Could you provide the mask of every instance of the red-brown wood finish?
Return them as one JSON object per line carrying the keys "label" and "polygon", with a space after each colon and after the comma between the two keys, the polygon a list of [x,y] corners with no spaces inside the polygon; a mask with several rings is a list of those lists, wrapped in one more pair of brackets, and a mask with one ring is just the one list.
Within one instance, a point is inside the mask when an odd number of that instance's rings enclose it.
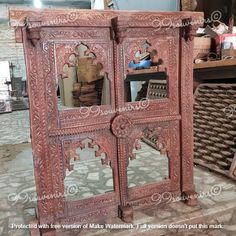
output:
{"label": "red-brown wood finish", "polygon": [[[150,12],[100,11],[78,10],[56,10],[52,9],[44,10],[10,9],[11,25],[17,28],[18,35],[22,35],[26,59],[28,84],[30,104],[30,118],[36,187],[38,196],[38,214],[40,224],[47,224],[59,222],[64,224],[93,222],[104,218],[118,215],[126,222],[132,221],[133,209],[153,205],[152,195],[156,193],[169,192],[176,196],[188,196],[194,194],[193,173],[193,130],[192,59],[193,43],[191,37],[195,30],[202,22],[202,13],[184,12],[166,13]],[[56,78],[61,78],[63,65],[69,62],[69,56],[75,52],[75,47],[82,42],[96,55],[96,60],[102,63],[110,81],[111,87],[111,105],[101,106],[101,110],[117,110],[136,103],[126,103],[124,99],[124,80],[127,74],[128,64],[133,58],[134,54],[147,41],[159,51],[168,75],[169,99],[151,100],[146,108],[142,110],[118,112],[101,116],[92,115],[85,119],[81,113],[81,108],[59,111],[57,103],[56,90]],[[68,147],[79,147],[85,138],[89,138],[107,155],[102,164],[110,164],[113,172],[114,186],[114,192],[107,193],[96,197],[70,202],[65,200],[64,193],[64,181],[66,169],[71,169],[67,155]],[[160,132],[160,139],[164,146],[169,158],[169,166],[170,178],[160,183],[155,183],[132,188],[128,188],[127,181],[127,167],[132,156],[133,149],[142,137],[143,130],[148,127],[155,132]],[[57,198],[46,198],[54,195],[62,196]],[[193,200],[187,203],[194,204]]]}

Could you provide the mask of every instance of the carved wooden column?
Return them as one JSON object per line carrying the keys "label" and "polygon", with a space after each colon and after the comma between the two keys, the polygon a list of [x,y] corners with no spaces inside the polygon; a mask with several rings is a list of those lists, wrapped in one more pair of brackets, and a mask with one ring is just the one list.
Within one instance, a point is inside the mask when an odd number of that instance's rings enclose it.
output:
{"label": "carved wooden column", "polygon": [[41,224],[52,222],[55,220],[54,215],[55,210],[54,199],[45,198],[45,196],[52,196],[56,191],[53,189],[54,183],[50,169],[52,165],[49,152],[50,152],[48,145],[49,139],[47,127],[47,108],[44,100],[44,96],[46,76],[44,72],[44,68],[50,71],[50,64],[45,64],[42,52],[42,46],[40,34],[41,28],[41,21],[32,21],[26,20],[28,27],[22,29],[23,35],[23,41],[26,52],[27,71],[27,75],[29,91],[29,100],[35,102],[30,102],[30,118],[32,142],[33,155],[35,171],[35,179],[37,195],[39,200],[37,202],[39,218]]}
{"label": "carved wooden column", "polygon": [[193,80],[188,78],[193,78],[193,65],[192,61],[193,55],[193,38],[198,26],[197,24],[191,24],[193,18],[183,19],[183,25],[186,25],[181,30],[182,35],[181,44],[181,56],[182,60],[180,72],[181,74],[181,111],[182,116],[181,135],[182,139],[181,141],[182,145],[181,154],[181,166],[182,170],[181,175],[181,185],[183,197],[189,205],[197,205],[196,193],[193,181],[193,119],[193,94],[192,90],[193,86]]}

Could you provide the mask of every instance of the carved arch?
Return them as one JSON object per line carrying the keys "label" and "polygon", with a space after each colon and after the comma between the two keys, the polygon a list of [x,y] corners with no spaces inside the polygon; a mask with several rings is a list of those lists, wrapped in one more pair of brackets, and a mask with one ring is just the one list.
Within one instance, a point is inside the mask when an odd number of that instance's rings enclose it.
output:
{"label": "carved arch", "polygon": [[[89,140],[88,144],[88,148],[94,150],[95,145],[96,146],[98,147],[97,150],[93,151],[95,152],[95,157],[101,158],[101,164],[103,165],[107,165],[111,167],[112,167],[112,162],[110,158],[111,158],[109,154],[103,146],[102,146],[93,139],[89,138],[84,138],[86,139],[78,140],[67,140],[63,142],[64,162],[64,178],[65,176],[66,170],[71,171],[73,170],[74,166],[74,165],[70,163],[71,159],[75,160],[73,161],[79,161],[80,159],[80,155],[75,151],[79,148],[82,150],[86,148],[85,144],[85,140]],[[106,157],[102,157],[102,155],[104,156]]]}
{"label": "carved arch", "polygon": [[106,65],[106,60],[104,56],[106,55],[105,48],[100,45],[90,45],[82,42],[76,43],[78,42],[68,43],[70,42],[66,43],[56,43],[55,46],[55,51],[57,56],[57,60],[56,69],[57,78],[64,79],[62,78],[67,78],[67,76],[63,70],[65,65],[69,67],[76,67],[77,65],[77,59],[80,58],[86,57],[92,59],[92,63],[93,65],[97,65],[101,67],[100,74],[100,75],[104,75],[108,70],[107,66]]}

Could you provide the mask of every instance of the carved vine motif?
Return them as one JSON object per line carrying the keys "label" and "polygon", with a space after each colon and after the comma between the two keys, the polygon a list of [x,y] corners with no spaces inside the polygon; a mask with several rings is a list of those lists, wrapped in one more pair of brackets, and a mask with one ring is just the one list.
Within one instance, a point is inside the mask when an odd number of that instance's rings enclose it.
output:
{"label": "carved vine motif", "polygon": [[190,41],[186,41],[182,38],[182,55],[189,55],[184,57],[182,61],[182,67],[181,72],[183,80],[183,83],[181,87],[182,92],[181,93],[182,103],[181,101],[182,114],[187,114],[182,117],[182,141],[184,144],[181,151],[182,153],[183,171],[182,169],[183,181],[183,189],[190,189],[193,185],[193,156],[193,138],[192,108],[193,94],[191,90],[193,86],[192,81],[188,79],[192,77],[192,64],[189,58],[193,58],[192,51],[193,53],[193,45]]}
{"label": "carved vine motif", "polygon": [[[64,173],[67,169],[70,171],[72,171],[74,167],[74,165],[70,163],[72,158],[74,161],[78,161],[80,160],[80,156],[77,152],[78,147],[79,148],[82,150],[86,148],[86,146],[84,142],[85,140],[69,140],[63,142],[64,156],[64,166],[65,164]],[[95,146],[99,147],[97,148],[99,149],[95,151],[95,157],[101,157],[103,153],[104,155],[105,153],[105,158],[101,158],[101,161],[102,165],[111,165],[111,163],[109,159],[107,154],[100,145],[97,144],[94,140],[90,139],[89,138],[88,147],[89,148],[94,149]]]}
{"label": "carved vine motif", "polygon": [[76,29],[72,31],[68,29],[60,29],[54,28],[56,29],[50,29],[50,31],[47,29],[42,29],[41,34],[42,38],[46,41],[51,40],[56,40],[54,39],[60,40],[62,39],[63,40],[67,38],[70,39],[74,40],[83,39],[96,39],[98,40],[105,37],[109,38],[110,34],[110,31],[106,29],[97,30],[92,28],[84,28],[82,32],[81,30],[76,28]]}
{"label": "carved vine motif", "polygon": [[122,115],[119,115],[115,117],[112,123],[111,128],[114,135],[118,138],[125,138],[129,136],[132,131],[133,127],[132,121],[127,117]]}
{"label": "carved vine motif", "polygon": [[145,38],[160,37],[164,35],[167,35],[169,37],[178,37],[179,31],[179,29],[178,28],[171,30],[166,30],[165,28],[161,28],[157,27],[159,28],[154,28],[153,30],[147,31],[147,29],[143,28],[128,28],[127,33],[127,38]]}
{"label": "carved vine motif", "polygon": [[[97,11],[94,15],[87,11],[79,9],[75,10],[67,9],[69,10],[62,9],[54,10],[53,15],[51,9],[46,9],[43,11],[37,12],[39,11],[24,9],[11,9],[10,13],[11,23],[14,26],[25,26],[25,18],[29,16],[32,17],[38,16],[42,21],[42,26],[90,26],[100,26],[102,25],[108,27],[110,26],[110,22],[112,18],[120,16],[122,14],[118,11]],[[178,25],[181,24],[181,21],[184,16],[189,16],[189,12],[176,12],[175,15],[168,13],[152,13],[147,14],[143,12],[137,12],[134,14],[130,14],[128,17],[129,27],[154,27],[152,28],[159,27],[160,23],[166,20],[170,19]],[[194,20],[202,19],[202,15],[203,14],[199,13],[192,14]],[[124,14],[120,17],[124,19]]]}
{"label": "carved vine motif", "polygon": [[53,50],[53,44],[48,42],[47,43],[43,43],[40,39],[40,43],[42,43],[42,52],[43,61],[42,66],[43,70],[45,73],[44,75],[46,92],[47,108],[47,125],[49,129],[54,128],[56,128],[57,124],[57,114],[58,113],[54,112],[57,108],[57,99],[53,96],[56,92],[57,87],[56,82],[55,80],[52,80],[52,78],[55,78],[55,73],[52,68],[54,67],[55,60]]}

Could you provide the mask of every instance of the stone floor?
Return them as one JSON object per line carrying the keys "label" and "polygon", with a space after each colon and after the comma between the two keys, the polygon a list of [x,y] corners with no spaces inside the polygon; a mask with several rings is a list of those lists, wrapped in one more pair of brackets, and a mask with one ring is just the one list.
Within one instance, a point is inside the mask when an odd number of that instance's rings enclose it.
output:
{"label": "stone floor", "polygon": [[30,138],[29,119],[29,112],[30,111],[26,110],[24,111],[20,111],[9,113],[4,114],[0,114],[0,145],[7,144],[15,144],[19,143],[30,142]]}
{"label": "stone floor", "polygon": [[[157,201],[155,206],[151,209],[142,210],[135,212],[134,229],[126,230],[112,230],[108,229],[98,230],[85,230],[78,233],[73,231],[57,233],[62,236],[71,235],[86,235],[90,236],[107,235],[115,235],[119,236],[134,235],[150,236],[167,235],[173,234],[183,236],[187,235],[232,236],[236,236],[236,182],[202,168],[195,167],[195,180],[196,188],[199,194],[199,206],[195,207],[189,207],[180,202],[175,199],[170,198],[170,204],[163,206],[159,206]],[[14,229],[14,225],[24,224],[28,224],[30,220],[35,219],[35,213],[34,208],[36,204],[36,198],[34,178],[32,158],[30,144],[25,142],[29,141],[29,126],[28,111],[22,111],[9,114],[0,115],[0,127],[1,131],[0,146],[0,235],[5,236],[29,236],[29,230]],[[69,196],[68,200],[78,199],[107,192],[112,190],[111,170],[108,167],[100,165],[100,160],[93,158],[94,150],[85,150],[81,155],[81,163],[75,163],[75,170],[67,174],[65,183],[69,186],[75,184],[80,187],[76,193]],[[144,143],[142,143],[142,149],[137,151],[137,160],[130,162],[129,170],[129,186],[134,187],[140,184],[149,183],[155,181],[160,181],[168,176],[168,158],[161,156],[154,150]],[[160,159],[157,163],[161,163],[161,167],[150,165],[150,160],[155,157]],[[118,218],[113,219],[109,219],[104,223],[123,224]],[[100,188],[95,188],[94,182],[100,183]],[[218,227],[218,229],[206,228],[209,227]],[[91,159],[85,163],[86,157]],[[173,225],[178,228],[173,229]]]}
{"label": "stone floor", "polygon": [[[200,203],[198,207],[189,207],[184,204],[173,199],[173,203],[165,206],[159,206],[157,201],[156,206],[151,209],[139,211],[135,212],[135,227],[139,224],[139,229],[127,230],[88,230],[80,232],[80,235],[117,235],[121,236],[132,235],[168,235],[174,232],[178,235],[211,235],[232,236],[236,235],[236,183],[230,180],[207,171],[200,168],[195,168],[195,179],[197,190],[200,195],[199,201]],[[0,175],[0,235],[20,235],[25,236],[29,235],[28,230],[18,230],[12,229],[13,224],[26,224],[35,217],[34,209],[36,196],[35,192],[33,170],[22,170],[15,173],[10,172]],[[210,229],[198,230],[194,229],[188,230],[178,229],[180,230],[161,229],[157,230],[145,228],[146,227],[170,227],[171,224],[189,227],[194,227],[195,224],[215,225],[219,227],[222,225],[223,229],[214,230]],[[123,224],[119,219],[111,219],[105,223],[119,224]],[[64,231],[62,235],[78,235],[78,232],[69,231],[69,233]]]}

